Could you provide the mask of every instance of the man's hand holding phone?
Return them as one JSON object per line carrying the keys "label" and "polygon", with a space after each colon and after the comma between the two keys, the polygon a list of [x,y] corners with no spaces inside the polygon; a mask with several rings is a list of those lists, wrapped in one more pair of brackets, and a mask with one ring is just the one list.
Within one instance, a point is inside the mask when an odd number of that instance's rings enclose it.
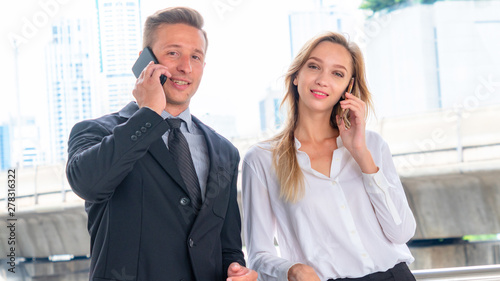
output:
{"label": "man's hand holding phone", "polygon": [[156,113],[161,114],[166,105],[166,100],[163,88],[163,84],[167,79],[167,78],[172,76],[167,67],[157,63],[156,59],[149,48],[147,46],[141,53],[133,68],[134,73],[138,79],[137,80],[133,91],[133,95],[136,100],[139,107],[147,107],[155,111]]}

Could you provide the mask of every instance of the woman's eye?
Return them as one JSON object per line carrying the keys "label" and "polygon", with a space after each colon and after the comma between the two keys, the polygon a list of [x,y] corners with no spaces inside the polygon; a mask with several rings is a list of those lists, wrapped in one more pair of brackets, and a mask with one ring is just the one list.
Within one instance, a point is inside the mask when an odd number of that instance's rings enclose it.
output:
{"label": "woman's eye", "polygon": [[334,75],[339,76],[337,77],[343,78],[344,76],[344,74],[340,72],[334,72]]}
{"label": "woman's eye", "polygon": [[309,66],[308,64],[308,68],[317,70],[318,69],[320,68],[316,65],[312,64],[310,64]]}

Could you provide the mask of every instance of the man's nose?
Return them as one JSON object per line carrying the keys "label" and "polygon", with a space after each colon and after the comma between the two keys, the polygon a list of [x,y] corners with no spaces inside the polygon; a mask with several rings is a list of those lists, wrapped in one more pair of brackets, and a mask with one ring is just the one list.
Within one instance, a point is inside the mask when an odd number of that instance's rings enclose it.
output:
{"label": "man's nose", "polygon": [[191,73],[192,71],[191,61],[189,56],[182,56],[179,60],[179,62],[177,66],[177,70],[180,72],[187,74]]}

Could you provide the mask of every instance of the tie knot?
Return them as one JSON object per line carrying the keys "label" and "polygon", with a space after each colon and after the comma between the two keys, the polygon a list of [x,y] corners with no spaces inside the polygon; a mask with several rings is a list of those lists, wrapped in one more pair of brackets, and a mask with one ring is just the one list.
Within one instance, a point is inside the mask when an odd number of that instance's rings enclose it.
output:
{"label": "tie knot", "polygon": [[170,127],[172,129],[176,129],[180,128],[180,127],[182,120],[179,118],[167,118],[166,121]]}

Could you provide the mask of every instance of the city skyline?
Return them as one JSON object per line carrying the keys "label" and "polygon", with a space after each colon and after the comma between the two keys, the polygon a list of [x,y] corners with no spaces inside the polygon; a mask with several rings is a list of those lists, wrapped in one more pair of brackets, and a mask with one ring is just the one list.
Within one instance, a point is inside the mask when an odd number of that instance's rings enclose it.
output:
{"label": "city skyline", "polygon": [[[199,116],[211,116],[209,120],[222,120],[216,116],[234,117],[232,124],[220,124],[221,131],[227,130],[231,136],[250,136],[259,134],[263,121],[259,119],[259,109],[270,88],[282,91],[282,77],[298,46],[328,25],[326,29],[348,33],[363,48],[374,42],[378,35],[387,33],[397,17],[373,18],[367,22],[356,20],[364,14],[353,6],[347,7],[340,5],[341,1],[326,1],[312,0],[306,3],[260,3],[232,2],[218,0],[208,3],[199,1],[193,2],[191,6],[203,14],[206,21],[205,28],[209,35],[209,47],[204,77],[198,93],[191,103],[192,114]],[[43,128],[48,127],[49,117],[54,111],[48,104],[49,91],[44,92],[44,86],[49,82],[44,79],[48,63],[38,55],[49,43],[52,24],[61,18],[82,18],[98,26],[106,20],[102,12],[97,12],[96,6],[110,1],[97,1],[92,5],[67,1],[47,0],[38,2],[24,13],[29,16],[21,16],[17,28],[8,29],[0,46],[5,50],[6,64],[12,66],[1,69],[7,90],[2,93],[4,111],[0,112],[0,124],[11,124],[11,129],[23,119],[34,119],[36,126]],[[114,57],[115,65],[119,64],[120,73],[114,73],[107,60],[99,60],[103,76],[93,80],[97,85],[92,92],[95,99],[101,99],[99,110],[92,109],[92,116],[82,116],[77,118],[85,119],[99,116],[112,110],[116,110],[134,98],[126,90],[132,88],[135,80],[131,72],[127,74],[127,65],[135,60],[134,53],[140,51],[140,38],[135,37],[137,44],[128,46],[120,39],[142,35],[141,25],[146,16],[161,8],[152,1],[122,1],[127,5],[136,5],[140,13],[131,13],[131,28],[126,31],[100,31],[98,35],[109,42],[109,46],[100,45],[97,49],[102,57]],[[259,22],[255,21],[256,12],[274,16]],[[378,78],[377,67],[368,76],[369,81],[375,77],[382,82],[390,79]],[[109,83],[108,76],[119,76],[119,82]],[[382,91],[375,97],[392,96],[396,95]],[[12,49],[12,38],[18,39],[17,49]],[[113,92],[125,95],[114,98],[108,98]],[[115,13],[117,8],[109,7],[109,13]],[[116,47],[127,49],[113,52]],[[20,95],[5,95],[19,91]],[[218,122],[214,121],[213,127],[217,130]],[[171,1],[174,6],[182,1]],[[374,27],[379,29],[378,33],[373,31]],[[382,117],[390,111],[384,110]],[[11,132],[13,138],[20,138]],[[9,56],[17,51],[17,56]],[[84,11],[78,14],[75,10]],[[24,75],[29,72],[35,75]],[[227,24],[239,22],[243,24]]]}
{"label": "city skyline", "polygon": [[[56,161],[64,161],[67,136],[72,125],[79,120],[97,117],[108,112],[117,110],[133,99],[131,92],[135,79],[126,64],[132,65],[136,55],[141,49],[143,18],[161,8],[150,1],[96,1],[93,6],[88,3],[53,0],[41,0],[28,6],[23,16],[11,20],[20,23],[17,29],[4,30],[5,38],[0,47],[16,54],[7,58],[7,65],[12,64],[14,72],[3,68],[5,80],[7,91],[16,94],[4,96],[3,100],[15,106],[7,106],[0,114],[0,124],[9,124],[12,147],[11,158],[25,164],[32,163],[50,163]],[[210,116],[207,121],[214,127],[229,132],[231,137],[258,133],[258,96],[264,96],[270,79],[260,81],[256,84],[243,87],[244,92],[235,96],[230,88],[237,89],[241,84],[237,80],[250,74],[238,75],[234,72],[226,72],[227,67],[220,67],[222,60],[218,59],[216,64],[211,64],[210,57],[225,57],[227,53],[236,52],[249,47],[243,46],[222,50],[216,47],[221,41],[215,38],[225,36],[212,26],[224,27],[239,14],[252,15],[244,12],[244,3],[224,3],[224,1],[215,1],[207,5],[200,1],[191,5],[205,16],[205,28],[209,35],[210,47],[208,53],[204,81],[191,105],[192,113],[199,116]],[[54,58],[58,56],[68,59],[71,47],[66,48],[63,54],[57,54],[62,48],[56,48],[54,44],[54,29],[53,24],[70,19],[88,22],[86,29],[97,30],[97,34],[89,35],[85,45],[90,46],[94,40],[98,42],[98,46],[86,55],[92,58],[99,51],[100,73],[87,74],[91,79],[92,88],[86,93],[87,101],[92,100],[92,106],[85,114],[71,113],[72,109],[78,111],[77,105],[70,105],[74,99],[82,101],[83,95],[70,94],[73,89],[82,87],[74,85],[65,88],[69,91],[66,98],[61,96],[62,79],[76,79],[69,74],[61,75],[65,72],[76,72],[70,61],[67,66],[54,69]],[[282,11],[282,21],[283,49],[288,51],[286,23],[287,11]],[[34,128],[19,129],[24,119],[32,120]],[[221,117],[231,117],[234,121],[229,124],[216,122]],[[209,68],[216,69],[217,73],[225,72],[223,77],[206,78],[216,73]],[[36,73],[29,82],[25,74],[28,69]],[[18,141],[25,138],[26,133],[21,132],[38,132],[34,135],[30,134],[29,141]],[[116,22],[122,24],[128,20],[132,22],[118,30]],[[246,97],[254,101],[243,103],[255,106],[242,106],[242,101]],[[127,45],[125,37],[135,40],[135,44]],[[124,7],[113,7],[112,2],[122,2]],[[131,6],[135,6],[140,12],[129,13]],[[247,50],[241,54],[241,59],[246,59]],[[241,112],[254,111],[241,117]],[[275,57],[274,52],[269,52],[267,56]],[[243,32],[229,32],[242,36]],[[288,56],[282,55],[282,60],[286,61]],[[80,76],[75,83],[82,83]],[[24,160],[28,151],[29,161]],[[262,5],[252,7],[259,10]],[[234,74],[237,78],[227,78]],[[213,91],[224,87],[223,91]],[[220,50],[221,54],[212,55]],[[259,48],[268,48],[260,44]],[[222,86],[220,80],[225,80]]]}

